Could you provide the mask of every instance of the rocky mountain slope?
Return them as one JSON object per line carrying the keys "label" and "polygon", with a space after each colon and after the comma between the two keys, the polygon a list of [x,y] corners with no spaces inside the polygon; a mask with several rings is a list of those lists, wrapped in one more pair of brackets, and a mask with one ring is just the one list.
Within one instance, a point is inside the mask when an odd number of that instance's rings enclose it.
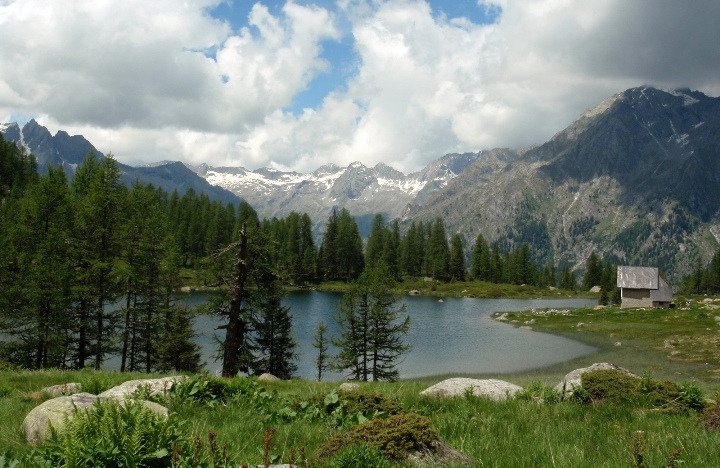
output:
{"label": "rocky mountain slope", "polygon": [[331,165],[322,166],[312,173],[285,172],[264,168],[252,171],[241,167],[212,167],[204,164],[194,169],[210,183],[224,187],[246,200],[264,217],[285,216],[292,211],[308,213],[316,226],[316,231],[322,228],[333,208],[346,208],[358,219],[362,231],[366,231],[372,217],[380,212],[390,219],[402,217],[410,207],[421,204],[434,192],[442,188],[482,155],[473,153],[460,154],[449,154],[432,163],[419,172],[406,175],[383,163],[368,168],[358,161],[346,167]]}
{"label": "rocky mountain slope", "polygon": [[665,91],[645,86],[631,89],[610,98],[589,111],[546,143],[522,153],[493,149],[491,158],[480,158],[421,205],[412,208],[406,216],[425,219],[440,215],[445,218],[451,231],[461,232],[470,243],[480,232],[491,241],[506,239],[511,243],[530,242],[538,258],[580,267],[592,250],[620,263],[661,266],[673,280],[692,269],[699,256],[706,260],[717,247],[720,234],[720,99],[688,90]]}
{"label": "rocky mountain slope", "polygon": [[[14,142],[37,158],[39,173],[46,173],[49,166],[62,166],[70,178],[88,153],[92,151],[104,157],[87,139],[80,135],[71,136],[65,131],[59,131],[53,136],[46,127],[39,124],[33,119],[21,127],[16,123],[0,124],[0,132],[5,140]],[[211,199],[226,202],[239,202],[239,197],[224,189],[210,184],[180,162],[164,162],[156,165],[137,167],[119,164],[124,182],[129,186],[137,181],[144,184],[150,183],[169,192],[176,190],[181,194],[191,188],[197,192],[207,194]]]}

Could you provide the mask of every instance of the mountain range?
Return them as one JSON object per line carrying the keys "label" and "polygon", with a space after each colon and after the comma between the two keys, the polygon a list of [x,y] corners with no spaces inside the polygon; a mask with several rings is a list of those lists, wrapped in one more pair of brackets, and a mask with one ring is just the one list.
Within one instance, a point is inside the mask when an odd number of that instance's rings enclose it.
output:
{"label": "mountain range", "polygon": [[[34,119],[21,126],[16,123],[0,124],[0,131],[6,141],[11,141],[24,148],[36,157],[39,173],[46,173],[49,166],[62,166],[67,174],[72,177],[76,169],[82,162],[89,152],[93,152],[100,156],[105,157],[86,138],[80,135],[70,136],[67,132],[60,130],[54,135],[45,127],[39,124]],[[183,163],[177,161],[138,167],[118,163],[124,184],[131,185],[136,182],[145,184],[150,183],[169,192],[176,190],[181,194],[191,188],[197,192],[206,194],[213,200],[236,203],[241,200],[236,195],[221,187],[211,185]]]}
{"label": "mountain range", "polygon": [[[429,220],[439,216],[445,220],[449,232],[461,232],[469,248],[479,233],[489,241],[502,241],[508,248],[528,241],[537,260],[570,265],[579,270],[593,250],[607,260],[634,265],[659,265],[672,280],[691,270],[699,258],[706,260],[717,249],[720,232],[720,99],[687,89],[663,90],[643,85],[612,96],[584,114],[545,143],[525,150],[500,148],[465,154],[447,154],[416,173],[404,174],[383,163],[368,168],[358,161],[346,167],[327,165],[307,174],[263,168],[251,170],[241,167],[186,166],[175,161],[137,168],[121,165],[126,181],[152,182],[167,189],[189,187],[224,201],[246,199],[263,217],[284,216],[293,211],[309,213],[319,233],[332,208],[348,208],[366,233],[373,214],[382,213],[388,218]],[[93,146],[81,136],[71,136],[61,131],[54,136],[33,120],[21,128],[15,124],[4,124],[0,129],[6,138],[28,148],[38,158],[41,170],[49,164],[62,164],[71,172]]]}

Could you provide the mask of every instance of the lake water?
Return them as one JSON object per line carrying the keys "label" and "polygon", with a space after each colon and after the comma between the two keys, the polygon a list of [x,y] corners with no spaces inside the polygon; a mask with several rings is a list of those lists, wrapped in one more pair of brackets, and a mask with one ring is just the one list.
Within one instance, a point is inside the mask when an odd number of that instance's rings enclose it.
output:
{"label": "lake water", "polygon": [[[591,353],[595,348],[567,338],[515,327],[492,319],[490,314],[501,311],[520,311],[535,308],[564,308],[595,306],[598,301],[591,299],[498,299],[446,298],[441,302],[436,298],[417,296],[401,298],[411,319],[411,327],[405,341],[413,347],[399,366],[401,378],[406,378],[451,373],[508,373],[542,367]],[[310,291],[291,293],[285,297],[284,304],[290,307],[293,317],[294,337],[298,344],[297,376],[313,380],[316,375],[314,360],[317,354],[311,345],[316,325],[322,321],[328,326],[328,336],[337,336],[339,332],[335,323],[340,294]],[[212,358],[218,348],[214,336],[222,337],[223,331],[216,328],[223,323],[219,316],[203,315],[196,318],[197,342],[202,346],[202,357],[208,370],[216,373],[222,366]],[[179,302],[194,306],[204,303],[207,296],[199,292],[180,296]],[[338,374],[326,374],[329,381],[343,378]]]}

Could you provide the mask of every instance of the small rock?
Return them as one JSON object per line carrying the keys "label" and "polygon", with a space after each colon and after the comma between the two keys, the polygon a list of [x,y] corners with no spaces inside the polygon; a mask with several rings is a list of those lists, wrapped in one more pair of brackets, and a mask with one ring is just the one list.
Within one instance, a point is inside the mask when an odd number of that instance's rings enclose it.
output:
{"label": "small rock", "polygon": [[192,290],[193,289],[189,286],[184,286],[180,288],[180,292],[185,293],[190,293]]}
{"label": "small rock", "polygon": [[593,307],[593,310],[603,310],[607,308],[607,306],[603,305],[597,305]]}
{"label": "small rock", "polygon": [[186,379],[188,377],[182,376],[171,376],[169,377],[150,379],[142,379],[126,381],[119,385],[102,392],[99,396],[103,398],[108,398],[118,400],[122,400],[133,396],[136,392],[142,388],[147,390],[150,396],[166,395],[175,383]]}
{"label": "small rock", "polygon": [[409,295],[413,296],[417,296],[420,295],[420,291],[415,289],[409,291]]}
{"label": "small rock", "polygon": [[589,292],[595,293],[599,293],[601,291],[601,287],[597,285],[592,287],[589,290]]}
{"label": "small rock", "polygon": [[424,467],[455,466],[476,466],[473,459],[451,446],[445,441],[439,439],[431,443],[431,446],[424,450],[415,452],[408,455],[408,460],[413,466]]}
{"label": "small rock", "polygon": [[351,392],[356,391],[360,389],[360,385],[357,383],[347,382],[343,382],[337,389],[341,392]]}
{"label": "small rock", "polygon": [[424,396],[447,397],[464,396],[466,392],[470,392],[476,396],[488,398],[497,401],[502,401],[522,390],[522,387],[516,385],[505,381],[493,379],[450,378],[440,382],[419,393]]}
{"label": "small rock", "polygon": [[616,370],[631,376],[637,377],[628,370],[610,363],[595,363],[587,367],[576,369],[568,373],[554,388],[554,390],[561,393],[565,391],[565,396],[569,396],[573,394],[575,389],[581,386],[581,376],[586,372],[598,370]]}
{"label": "small rock", "polygon": [[548,290],[553,291],[555,291],[559,288],[552,286],[548,286]]}
{"label": "small rock", "polygon": [[64,396],[76,394],[81,392],[81,383],[73,382],[46,387],[39,391],[52,397]]}
{"label": "small rock", "polygon": [[280,381],[281,379],[269,373],[264,373],[259,376],[258,376],[257,380],[263,382],[271,382]]}
{"label": "small rock", "polygon": [[438,300],[439,303],[443,303],[445,301],[441,298],[439,299]]}
{"label": "small rock", "polygon": [[614,345],[616,347],[621,347],[622,345],[622,343],[618,341],[619,342],[615,342]]}
{"label": "small rock", "polygon": [[496,316],[495,315],[495,319],[499,321],[507,321],[508,319],[508,313],[502,313]]}

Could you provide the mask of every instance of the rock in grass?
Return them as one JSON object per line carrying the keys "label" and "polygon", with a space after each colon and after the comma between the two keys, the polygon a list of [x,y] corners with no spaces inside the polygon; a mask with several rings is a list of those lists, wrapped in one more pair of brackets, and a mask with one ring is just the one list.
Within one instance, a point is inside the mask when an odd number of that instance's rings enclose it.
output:
{"label": "rock in grass", "polygon": [[262,373],[257,379],[262,382],[273,382],[280,381],[281,379],[269,373]]}
{"label": "rock in grass", "polygon": [[[69,420],[80,411],[90,410],[97,402],[109,400],[118,401],[112,398],[106,398],[88,393],[80,393],[68,396],[62,396],[47,400],[30,411],[25,418],[22,425],[22,430],[28,442],[32,445],[37,445],[47,440],[51,433],[50,426],[57,431],[61,431]],[[142,400],[136,400],[162,419],[168,419],[168,409],[158,403]],[[116,404],[123,405],[132,400],[123,399]]]}
{"label": "rock in grass", "polygon": [[496,401],[503,401],[521,391],[522,387],[516,385],[505,381],[493,379],[450,378],[440,382],[432,386],[421,392],[421,395],[439,397],[448,397],[463,396],[469,393],[473,395],[490,399]]}
{"label": "rock in grass", "polygon": [[141,389],[148,392],[148,395],[153,396],[165,395],[175,383],[180,382],[188,377],[183,376],[172,376],[168,377],[151,379],[142,379],[126,381],[119,385],[100,393],[99,397],[120,400],[134,396],[137,391]]}
{"label": "rock in grass", "polygon": [[52,397],[64,396],[76,394],[80,393],[82,387],[80,383],[73,382],[69,383],[62,384],[46,387],[40,390],[40,393],[43,393]]}
{"label": "rock in grass", "polygon": [[560,393],[564,392],[564,396],[570,396],[574,393],[575,389],[581,387],[581,378],[584,373],[599,370],[615,370],[634,377],[638,377],[628,370],[613,364],[604,362],[602,363],[595,363],[587,367],[576,369],[568,373],[554,388],[554,390]]}
{"label": "rock in grass", "polygon": [[411,465],[421,467],[461,466],[474,466],[475,463],[473,459],[451,446],[441,438],[431,443],[429,447],[409,454],[407,460]]}
{"label": "rock in grass", "polygon": [[98,396],[87,393],[80,393],[70,396],[60,396],[44,402],[31,410],[25,418],[22,425],[22,429],[27,441],[32,445],[36,445],[46,440],[50,435],[50,429],[51,425],[55,430],[61,430],[64,426],[69,417],[81,410],[85,410],[93,405],[99,400]]}
{"label": "rock in grass", "polygon": [[360,385],[357,383],[348,382],[344,382],[338,387],[338,391],[343,392],[351,392],[356,391],[360,389]]}

